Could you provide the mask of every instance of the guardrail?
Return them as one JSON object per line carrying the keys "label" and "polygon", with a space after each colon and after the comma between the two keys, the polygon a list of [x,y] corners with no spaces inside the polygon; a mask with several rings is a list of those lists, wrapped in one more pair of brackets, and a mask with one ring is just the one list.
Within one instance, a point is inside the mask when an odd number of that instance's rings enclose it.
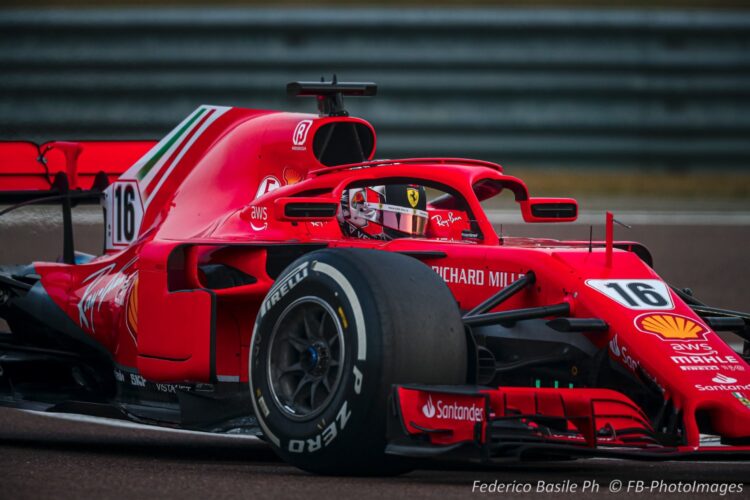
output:
{"label": "guardrail", "polygon": [[342,80],[372,80],[380,84],[378,97],[346,101],[351,112],[369,119],[378,131],[378,158],[431,155],[473,157],[504,163],[691,168],[742,168],[750,162],[750,12],[478,9],[465,10],[287,9],[202,9],[0,10],[0,138],[42,141],[65,139],[158,138],[199,103],[315,111],[310,100],[289,100],[283,90],[287,82],[337,74]]}

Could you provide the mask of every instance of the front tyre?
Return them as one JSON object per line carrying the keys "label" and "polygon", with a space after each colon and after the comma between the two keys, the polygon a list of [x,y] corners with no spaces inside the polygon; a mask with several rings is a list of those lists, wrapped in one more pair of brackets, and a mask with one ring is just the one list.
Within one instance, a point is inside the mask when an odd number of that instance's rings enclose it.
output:
{"label": "front tyre", "polygon": [[250,385],[255,413],[266,437],[276,452],[286,461],[307,471],[326,474],[359,475],[389,474],[405,471],[403,464],[384,454],[388,394],[393,384],[463,384],[466,379],[466,340],[458,307],[444,282],[428,267],[413,258],[381,251],[356,249],[326,249],[307,254],[290,265],[278,279],[262,304],[255,324],[250,361]]}

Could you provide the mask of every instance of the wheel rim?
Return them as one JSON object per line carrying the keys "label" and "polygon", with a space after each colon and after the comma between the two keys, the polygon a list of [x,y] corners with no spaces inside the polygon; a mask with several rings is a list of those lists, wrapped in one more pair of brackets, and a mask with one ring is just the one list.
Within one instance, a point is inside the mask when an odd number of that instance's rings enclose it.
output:
{"label": "wheel rim", "polygon": [[342,377],[345,351],[343,331],[337,315],[329,305],[318,298],[309,296],[295,300],[280,314],[270,338],[267,363],[269,384],[274,404],[288,417],[297,420],[307,420],[315,417],[325,409],[335,394]]}

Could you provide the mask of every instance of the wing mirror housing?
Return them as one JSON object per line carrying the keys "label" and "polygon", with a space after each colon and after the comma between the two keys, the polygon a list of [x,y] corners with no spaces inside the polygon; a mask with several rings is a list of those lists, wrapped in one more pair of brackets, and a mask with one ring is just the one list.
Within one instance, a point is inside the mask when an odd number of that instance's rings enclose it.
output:
{"label": "wing mirror housing", "polygon": [[576,220],[578,215],[578,205],[575,199],[569,198],[530,198],[520,202],[522,214],[524,221],[528,223],[572,222]]}
{"label": "wing mirror housing", "polygon": [[333,198],[307,197],[288,197],[275,200],[274,205],[274,214],[277,220],[286,221],[311,222],[326,222],[335,218],[339,207],[339,202]]}

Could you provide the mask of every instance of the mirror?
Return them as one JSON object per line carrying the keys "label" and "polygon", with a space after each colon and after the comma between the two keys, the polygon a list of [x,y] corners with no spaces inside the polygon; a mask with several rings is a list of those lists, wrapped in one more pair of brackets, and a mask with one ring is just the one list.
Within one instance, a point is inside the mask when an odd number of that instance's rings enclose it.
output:
{"label": "mirror", "polygon": [[578,206],[576,200],[569,198],[530,198],[520,202],[523,218],[525,222],[533,223],[556,222],[571,222],[577,220],[578,210]]}

